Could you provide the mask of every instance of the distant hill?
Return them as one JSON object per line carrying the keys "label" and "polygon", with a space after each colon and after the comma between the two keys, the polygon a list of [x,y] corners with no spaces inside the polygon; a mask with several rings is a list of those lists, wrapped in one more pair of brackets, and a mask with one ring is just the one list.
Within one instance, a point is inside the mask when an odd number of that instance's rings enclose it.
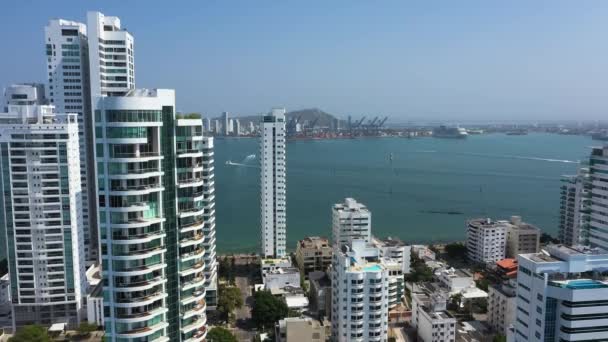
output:
{"label": "distant hill", "polygon": [[[310,109],[305,109],[293,111],[286,113],[286,121],[289,122],[293,118],[300,118],[300,123],[309,123],[313,121],[318,117],[319,118],[316,124],[316,126],[326,127],[330,126],[331,121],[335,118],[335,116],[316,108],[312,108]],[[251,120],[256,124],[258,124],[260,120],[261,115],[255,115],[253,116],[249,116],[235,117],[240,120],[241,125],[248,125]],[[220,119],[219,117],[214,119]]]}

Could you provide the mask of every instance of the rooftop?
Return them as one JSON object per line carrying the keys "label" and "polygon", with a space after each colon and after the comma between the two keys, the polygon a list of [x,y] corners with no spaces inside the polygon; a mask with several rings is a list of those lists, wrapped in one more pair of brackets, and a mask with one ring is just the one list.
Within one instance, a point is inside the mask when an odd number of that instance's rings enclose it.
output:
{"label": "rooftop", "polygon": [[301,248],[313,248],[317,249],[326,248],[331,248],[328,238],[316,236],[311,236],[313,237],[307,237],[304,239],[299,241],[298,243]]}
{"label": "rooftop", "polygon": [[510,269],[517,268],[518,264],[516,259],[511,258],[507,258],[496,262],[496,265],[501,268],[509,270]]}
{"label": "rooftop", "polygon": [[355,199],[351,198],[346,198],[344,202],[345,203],[338,203],[334,205],[334,210],[351,211],[351,212],[360,211],[369,212],[366,206],[361,203],[358,203]]}

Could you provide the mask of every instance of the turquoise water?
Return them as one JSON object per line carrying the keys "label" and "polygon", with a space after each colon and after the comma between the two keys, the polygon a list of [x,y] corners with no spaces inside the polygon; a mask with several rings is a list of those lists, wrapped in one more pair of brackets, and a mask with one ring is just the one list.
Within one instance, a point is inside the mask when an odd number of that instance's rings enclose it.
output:
{"label": "turquoise water", "polygon": [[[426,138],[412,139],[390,138],[300,141],[289,142],[287,146],[287,221],[288,249],[294,249],[297,240],[310,235],[331,236],[331,206],[348,196],[366,204],[372,212],[372,229],[376,236],[396,236],[406,241],[421,242],[460,240],[464,238],[466,219],[476,217],[507,218],[512,215],[520,215],[525,220],[552,234],[557,233],[560,175],[576,173],[577,162],[589,155],[589,146],[597,144],[587,137],[538,134],[523,136],[509,136],[501,134],[471,136],[462,140]],[[257,158],[247,156],[259,153],[258,139],[215,139],[216,171],[217,244],[219,253],[257,251],[259,231],[259,171]],[[227,160],[245,165],[225,165]]]}
{"label": "turquoise water", "polygon": [[369,266],[364,268],[364,271],[368,272],[381,271],[382,269],[383,268],[379,265],[372,265],[374,266]]}
{"label": "turquoise water", "polygon": [[586,280],[575,280],[568,282],[566,287],[573,289],[588,289],[603,288],[608,287],[608,285],[594,280],[588,279],[584,279]]}

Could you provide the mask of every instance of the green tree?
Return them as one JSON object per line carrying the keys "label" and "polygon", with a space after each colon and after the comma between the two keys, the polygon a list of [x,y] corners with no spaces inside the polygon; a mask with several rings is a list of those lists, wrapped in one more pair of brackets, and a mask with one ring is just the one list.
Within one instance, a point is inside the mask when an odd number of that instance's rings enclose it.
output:
{"label": "green tree", "polygon": [[493,342],[505,342],[507,341],[506,336],[502,335],[497,335],[493,338]]}
{"label": "green tree", "polygon": [[86,322],[82,322],[79,326],[77,330],[79,334],[83,336],[87,336],[92,332],[96,331],[98,327],[94,324],[93,324]]}
{"label": "green tree", "polygon": [[27,325],[17,330],[15,335],[9,339],[9,342],[49,342],[52,340],[48,335],[47,329],[39,325]]}
{"label": "green tree", "polygon": [[254,298],[253,307],[251,311],[251,314],[253,321],[258,328],[267,329],[274,327],[275,323],[281,319],[287,317],[289,311],[285,302],[275,297],[268,291],[259,291],[255,293]]}
{"label": "green tree", "polygon": [[210,329],[207,335],[206,340],[210,342],[238,342],[237,338],[232,334],[229,330],[222,327],[215,327],[211,329]]}
{"label": "green tree", "polygon": [[489,283],[488,279],[482,278],[475,281],[477,287],[482,290],[486,292],[488,291]]}
{"label": "green tree", "polygon": [[216,309],[220,314],[226,323],[228,323],[234,314],[234,310],[242,307],[244,303],[242,297],[240,290],[236,287],[228,287],[221,285],[218,290],[218,300]]}
{"label": "green tree", "polygon": [[465,260],[467,255],[467,249],[465,245],[461,243],[450,243],[445,246],[445,250],[448,257],[448,258],[452,259],[456,259]]}
{"label": "green tree", "polygon": [[431,281],[433,277],[433,273],[431,269],[425,264],[423,260],[417,257],[416,254],[412,253],[411,264],[411,270],[410,274],[406,275],[405,278],[406,281],[415,282],[426,282]]}

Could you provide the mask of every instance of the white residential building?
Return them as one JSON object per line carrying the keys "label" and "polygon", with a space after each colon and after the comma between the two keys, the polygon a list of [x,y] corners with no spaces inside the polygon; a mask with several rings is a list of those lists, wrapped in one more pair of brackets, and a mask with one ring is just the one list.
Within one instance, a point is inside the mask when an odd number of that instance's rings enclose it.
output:
{"label": "white residential building", "polygon": [[87,12],[87,28],[89,57],[91,96],[92,100],[99,96],[120,96],[135,88],[134,37],[127,31],[121,28],[121,22],[118,17],[106,16],[99,12]]}
{"label": "white residential building", "polygon": [[557,341],[600,341],[608,338],[608,278],[605,273],[608,268],[608,254],[605,250],[580,247],[567,247],[563,245],[551,245],[539,253],[518,255],[519,266],[517,278],[517,306],[514,337],[516,342]]}
{"label": "white residential building", "polygon": [[270,113],[262,117],[261,126],[260,148],[261,178],[261,239],[262,257],[280,257],[286,255],[286,153],[285,130],[285,109],[273,109]]}
{"label": "white residential building", "polygon": [[13,328],[31,324],[51,325],[55,323],[66,323],[70,327],[75,327],[84,319],[83,300],[86,289],[82,211],[78,127],[77,114],[55,114],[53,106],[45,105],[42,86],[16,85],[8,88],[5,95],[8,110],[0,115],[0,184],[4,195],[0,197],[0,226],[6,229],[8,264],[11,285],[10,292],[13,316]]}
{"label": "white residential building", "polygon": [[411,324],[417,331],[418,341],[425,342],[448,342],[455,341],[456,335],[456,318],[447,311],[447,303],[448,297],[447,293],[439,292],[424,291],[412,292],[412,313]]}
{"label": "white residential building", "polygon": [[446,268],[441,268],[435,272],[435,277],[444,288],[446,288],[450,295],[461,293],[470,288],[476,288],[472,273],[462,269]]}
{"label": "white residential building", "polygon": [[335,204],[332,209],[332,243],[339,248],[343,245],[349,244],[354,240],[363,240],[368,243],[371,242],[371,213],[364,204],[358,203],[354,198],[346,198],[344,203]]}
{"label": "white residential building", "polygon": [[589,162],[589,179],[591,183],[589,206],[590,212],[589,230],[588,241],[591,246],[598,246],[604,249],[608,250],[608,145],[593,148],[591,154]]}
{"label": "white residential building", "polygon": [[560,204],[559,238],[562,243],[570,246],[581,244],[587,244],[588,235],[589,213],[588,207],[590,198],[590,194],[589,189],[591,185],[589,178],[589,169],[580,167],[577,175],[562,177],[562,184],[560,188],[561,199]]}
{"label": "white residential building", "polygon": [[513,280],[501,284],[493,285],[488,288],[489,297],[488,298],[488,303],[487,322],[497,332],[505,336],[508,334],[509,326],[514,324],[516,315],[516,284]]}
{"label": "white residential building", "polygon": [[507,226],[505,221],[501,221],[495,222],[488,218],[484,219],[476,219],[468,221],[467,238],[467,255],[470,262],[482,263],[486,264],[490,263],[492,264],[505,258],[507,235]]}
{"label": "white residential building", "polygon": [[388,269],[382,262],[378,248],[370,246],[363,240],[355,240],[350,244],[334,249],[332,269],[332,336],[334,341],[386,341],[388,337],[389,277]]}
{"label": "white residential building", "polygon": [[325,342],[329,336],[329,326],[324,322],[320,322],[311,318],[288,317],[281,320],[276,324],[275,330],[276,342]]}
{"label": "white residential building", "polygon": [[217,296],[216,273],[213,139],[202,136],[202,119],[184,118],[175,114],[175,94],[173,90],[159,89],[139,89],[130,91],[124,96],[98,97],[95,106],[97,176],[98,174],[100,235],[102,251],[102,273],[104,281],[105,337],[108,341],[204,341],[207,332],[206,307],[215,305]]}
{"label": "white residential building", "polygon": [[96,195],[94,184],[94,179],[89,179],[90,175],[89,165],[94,161],[90,159],[92,144],[91,114],[89,80],[89,59],[87,33],[86,24],[62,19],[54,19],[49,21],[45,28],[45,40],[47,63],[47,72],[46,95],[58,113],[76,113],[79,128],[80,167],[82,194],[82,211],[83,221],[82,226],[84,242],[85,256],[87,261],[98,260],[98,241],[96,224],[95,201]]}
{"label": "white residential building", "polygon": [[379,249],[382,257],[387,258],[395,259],[400,265],[402,269],[403,274],[409,274],[411,267],[411,246],[406,244],[399,239],[390,237],[385,239],[379,239],[375,237],[372,237],[372,243],[375,247]]}

